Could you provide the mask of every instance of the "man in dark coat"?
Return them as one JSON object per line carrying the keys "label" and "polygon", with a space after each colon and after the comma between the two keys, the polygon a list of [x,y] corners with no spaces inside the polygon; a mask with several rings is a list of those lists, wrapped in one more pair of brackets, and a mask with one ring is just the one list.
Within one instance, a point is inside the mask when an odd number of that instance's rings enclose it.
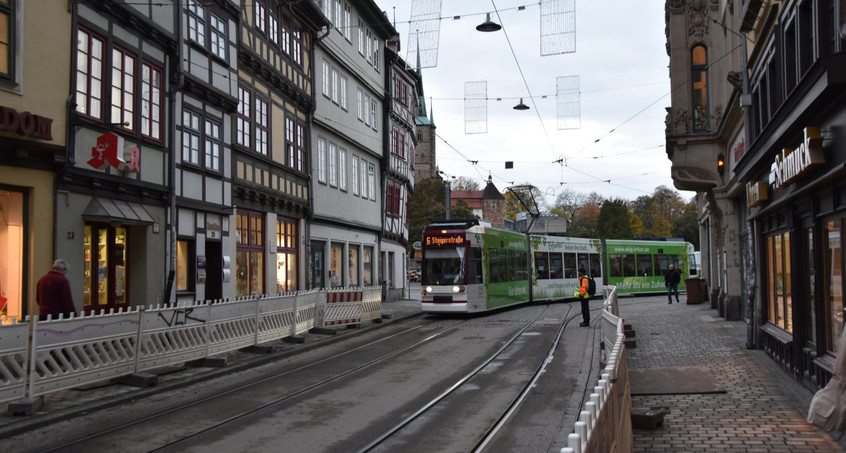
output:
{"label": "man in dark coat", "polygon": [[50,271],[39,279],[36,288],[36,300],[39,307],[39,311],[40,319],[45,320],[49,314],[55,319],[62,315],[68,316],[76,312],[75,306],[73,300],[69,281],[65,275],[69,267],[67,262],[61,258],[54,261]]}
{"label": "man in dark coat", "polygon": [[679,303],[678,288],[679,282],[680,284],[681,275],[680,271],[672,264],[669,264],[669,270],[664,274],[665,284],[667,288],[668,300],[668,304],[672,304],[672,297],[675,293],[676,302]]}

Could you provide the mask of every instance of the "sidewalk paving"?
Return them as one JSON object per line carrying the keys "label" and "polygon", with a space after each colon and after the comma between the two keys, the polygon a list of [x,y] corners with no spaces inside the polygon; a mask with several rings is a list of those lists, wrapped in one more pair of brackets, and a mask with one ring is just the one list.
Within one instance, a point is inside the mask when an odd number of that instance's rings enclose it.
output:
{"label": "sidewalk paving", "polygon": [[686,305],[683,295],[681,304],[668,305],[665,296],[657,297],[628,297],[618,299],[620,316],[635,330],[636,347],[626,350],[629,370],[651,368],[703,367],[710,371],[718,384],[725,388],[725,393],[632,395],[633,411],[655,408],[666,408],[662,425],[654,429],[633,429],[634,451],[655,453],[674,452],[842,452],[846,439],[840,438],[840,445],[835,441],[841,433],[827,433],[806,422],[807,411],[813,394],[792,377],[763,351],[746,348],[746,325],[744,321],[725,321],[709,303]]}

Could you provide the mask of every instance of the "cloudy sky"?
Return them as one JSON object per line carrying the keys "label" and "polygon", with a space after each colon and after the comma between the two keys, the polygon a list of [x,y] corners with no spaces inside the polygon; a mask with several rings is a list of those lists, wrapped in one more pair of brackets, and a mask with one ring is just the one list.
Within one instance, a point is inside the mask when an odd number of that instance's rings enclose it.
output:
{"label": "cloudy sky", "polygon": [[[662,184],[674,190],[664,144],[664,116],[670,101],[669,60],[665,48],[664,0],[592,0],[575,2],[575,52],[541,57],[540,4],[517,0],[375,0],[400,32],[402,55],[416,61],[416,44],[410,46],[409,39],[420,26],[410,22],[414,1],[428,6],[442,3],[436,67],[425,67],[434,60],[425,52],[429,44],[422,41],[424,91],[436,125],[438,166],[446,175],[471,177],[483,184],[489,176],[501,191],[510,185],[531,183],[541,190],[550,203],[564,188],[585,194],[596,192],[604,197],[631,200],[651,193]],[[487,82],[487,133],[465,133],[465,82]],[[569,114],[564,124],[578,127],[560,130],[556,99],[556,78],[578,76],[578,114]],[[474,29],[488,14],[504,28],[498,32],[482,33]],[[521,100],[532,108],[523,112],[512,109]],[[470,123],[472,130],[480,130],[479,121]],[[678,192],[687,201],[694,193]],[[513,168],[506,168],[506,162],[513,162]]]}

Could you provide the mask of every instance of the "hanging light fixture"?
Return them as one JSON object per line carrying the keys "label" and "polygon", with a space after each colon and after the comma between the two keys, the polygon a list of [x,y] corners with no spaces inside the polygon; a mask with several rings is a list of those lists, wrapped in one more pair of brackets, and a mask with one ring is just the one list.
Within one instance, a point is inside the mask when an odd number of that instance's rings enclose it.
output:
{"label": "hanging light fixture", "polygon": [[520,102],[512,108],[515,110],[528,110],[530,107],[527,105],[523,103],[523,98],[520,98]]}
{"label": "hanging light fixture", "polygon": [[502,27],[498,24],[492,21],[491,22],[491,17],[490,13],[487,13],[487,17],[486,21],[480,24],[476,27],[477,31],[486,32],[492,32],[499,31]]}

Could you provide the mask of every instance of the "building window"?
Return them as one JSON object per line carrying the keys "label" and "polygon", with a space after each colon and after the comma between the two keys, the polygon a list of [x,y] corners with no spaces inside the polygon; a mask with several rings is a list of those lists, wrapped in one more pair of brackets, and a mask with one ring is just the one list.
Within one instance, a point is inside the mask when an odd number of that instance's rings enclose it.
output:
{"label": "building window", "polygon": [[[107,54],[105,39],[81,27],[77,32],[76,111],[86,117],[101,122],[105,120],[102,106],[109,105],[109,116],[108,121],[127,131],[140,132],[141,136],[157,141],[162,141],[163,101],[163,70],[149,61],[140,62],[134,53],[114,45]],[[111,86],[110,90],[106,90],[105,86]],[[141,78],[137,77],[140,70]],[[141,109],[136,108],[140,103]]]}
{"label": "building window", "polygon": [[162,117],[163,113],[162,106],[163,97],[162,70],[144,61],[142,65],[141,111],[141,134],[144,136],[156,141],[162,141]]}
{"label": "building window", "polygon": [[344,76],[339,76],[339,88],[338,86],[339,94],[338,104],[346,111],[348,107],[347,96],[347,78]]}
{"label": "building window", "polygon": [[262,294],[264,290],[264,265],[263,246],[264,242],[263,223],[263,216],[258,213],[238,213],[237,217],[236,274],[236,296],[242,296],[256,294]]}
{"label": "building window", "polygon": [[338,185],[341,190],[346,191],[347,189],[346,166],[346,157],[347,153],[345,149],[339,147],[338,162]]}
{"label": "building window", "polygon": [[359,176],[360,182],[360,196],[363,198],[367,198],[367,167],[368,165],[365,159],[362,157],[360,160],[360,172]]}
{"label": "building window", "polygon": [[365,286],[373,286],[373,268],[374,264],[373,257],[373,246],[364,246],[363,248],[362,265],[363,263],[362,274],[363,280],[362,284]]}
{"label": "building window", "polygon": [[345,27],[343,32],[345,39],[349,42],[351,42],[351,27],[352,29],[351,20],[351,7],[349,3],[345,3],[344,8],[344,21]]}
{"label": "building window", "polygon": [[349,286],[360,286],[359,273],[359,247],[356,245],[348,245],[348,252]]}
{"label": "building window", "polygon": [[843,300],[844,276],[843,231],[844,233],[843,219],[836,219],[826,223],[823,237],[824,241],[823,251],[824,255],[823,264],[824,285],[826,350],[834,354],[838,353],[838,344],[844,325]]}
{"label": "building window", "polygon": [[237,116],[236,144],[246,147],[250,147],[251,143],[250,119],[251,105],[251,94],[249,90],[242,86],[239,86],[239,102]]}
{"label": "building window", "polygon": [[263,155],[267,156],[269,151],[269,114],[267,101],[259,97],[255,97],[255,113],[254,117],[255,127],[255,151]]}
{"label": "building window", "polygon": [[331,73],[331,98],[333,103],[338,104],[339,102],[339,84],[340,86],[339,80],[340,74],[336,68],[332,68]]}
{"label": "building window", "polygon": [[371,104],[369,96],[365,94],[363,97],[363,111],[364,121],[365,125],[370,126],[372,117],[370,110],[370,104]]}
{"label": "building window", "polygon": [[365,31],[365,24],[360,18],[358,28],[358,51],[360,55],[364,56]]}
{"label": "building window", "polygon": [[219,123],[207,119],[205,122],[205,165],[207,169],[215,171],[220,171],[221,151],[222,142],[220,133],[221,127]]}
{"label": "building window", "polygon": [[227,22],[223,19],[214,14],[210,14],[211,51],[214,55],[228,62]]}
{"label": "building window", "polygon": [[135,63],[136,59],[134,55],[120,48],[112,48],[112,78],[111,101],[111,121],[123,128],[130,129],[134,129],[133,115],[134,117]]}
{"label": "building window", "polygon": [[188,0],[187,4],[188,26],[188,34],[189,38],[201,46],[205,47],[206,43],[205,38],[205,9],[199,0]]}
{"label": "building window", "polygon": [[351,183],[352,191],[353,195],[359,195],[359,160],[358,156],[352,156],[351,169]]}
{"label": "building window", "polygon": [[368,164],[368,189],[369,197],[372,201],[376,199],[376,194],[375,187],[376,189],[375,180],[375,166],[372,164]]}
{"label": "building window", "polygon": [[357,87],[356,92],[357,100],[357,116],[359,121],[364,121],[364,104],[363,93],[361,89]]}
{"label": "building window", "polygon": [[790,233],[786,232],[767,237],[767,264],[769,272],[767,272],[768,285],[768,321],[773,324],[787,331],[792,333],[792,302],[790,260]]}
{"label": "building window", "polygon": [[374,131],[378,131],[378,123],[377,102],[375,98],[370,101],[370,115],[371,121],[370,125]]}
{"label": "building window", "polygon": [[402,213],[401,209],[402,205],[402,195],[401,186],[393,182],[389,181],[387,184],[386,197],[386,216],[396,218],[401,217]]}
{"label": "building window", "polygon": [[268,34],[272,42],[278,46],[280,44],[279,23],[278,16],[274,2],[270,2],[270,7],[268,13]]}
{"label": "building window", "polygon": [[199,114],[187,110],[183,112],[182,137],[182,159],[183,163],[189,163],[195,165],[199,165],[199,160],[201,137],[201,131],[200,126],[201,122],[201,118]]}
{"label": "building window", "polygon": [[77,35],[78,40],[77,47],[77,63],[76,74],[77,78],[76,89],[76,108],[79,113],[98,120],[102,120],[103,80],[105,42],[102,38],[84,29],[79,29]]}
{"label": "building window", "polygon": [[329,185],[334,187],[337,186],[337,145],[330,142],[329,145],[328,167],[329,173]]}
{"label": "building window", "polygon": [[318,141],[318,181],[325,184],[326,182],[326,175],[327,171],[326,160],[326,143],[325,139],[319,138]]}
{"label": "building window", "polygon": [[311,277],[310,288],[325,288],[325,279],[324,275],[325,271],[325,259],[324,255],[325,251],[325,243],[318,241],[312,241],[311,245],[309,266],[309,270]]}
{"label": "building window", "polygon": [[330,97],[331,91],[330,79],[331,73],[331,69],[329,64],[326,60],[322,60],[322,94],[328,98]]}
{"label": "building window", "polygon": [[281,49],[286,55],[290,56],[291,52],[291,42],[292,36],[291,31],[291,23],[290,19],[283,15],[281,20],[280,27],[280,38],[279,38]]}
{"label": "building window", "polygon": [[280,293],[290,291],[296,291],[298,288],[298,244],[297,221],[285,219],[277,219],[276,232],[276,241],[277,251],[276,255],[277,263],[276,276],[277,292]]}
{"label": "building window", "polygon": [[255,28],[259,31],[263,33],[267,33],[266,22],[266,8],[263,0],[254,0],[253,7],[254,5],[254,16]]}
{"label": "building window", "polygon": [[15,9],[16,0],[4,0],[0,2],[0,79],[14,81],[15,75],[15,36],[16,32],[15,25],[16,20]]}
{"label": "building window", "polygon": [[691,51],[691,73],[693,105],[693,128],[695,132],[707,132],[709,129],[708,76],[708,61],[707,48],[703,45],[695,45]]}
{"label": "building window", "polygon": [[346,268],[344,265],[344,244],[332,242],[330,252],[330,277],[329,282],[331,287],[339,287],[343,286],[344,279],[343,278],[344,271]]}
{"label": "building window", "polygon": [[292,28],[291,51],[293,62],[299,66],[302,66],[303,62],[303,58],[302,31],[295,25],[293,25]]}
{"label": "building window", "polygon": [[176,254],[176,271],[175,286],[177,292],[193,292],[195,279],[194,274],[194,266],[191,265],[195,260],[195,241],[188,239],[180,239],[177,241]]}
{"label": "building window", "polygon": [[297,121],[296,127],[297,131],[296,138],[297,147],[296,160],[292,167],[298,171],[305,172],[307,165],[307,154],[306,135],[307,137],[306,127],[301,123]]}
{"label": "building window", "polygon": [[92,311],[104,309],[124,307],[128,305],[128,294],[129,288],[127,259],[127,248],[129,244],[128,230],[122,227],[96,223],[86,223],[84,231],[83,305],[86,311]]}

